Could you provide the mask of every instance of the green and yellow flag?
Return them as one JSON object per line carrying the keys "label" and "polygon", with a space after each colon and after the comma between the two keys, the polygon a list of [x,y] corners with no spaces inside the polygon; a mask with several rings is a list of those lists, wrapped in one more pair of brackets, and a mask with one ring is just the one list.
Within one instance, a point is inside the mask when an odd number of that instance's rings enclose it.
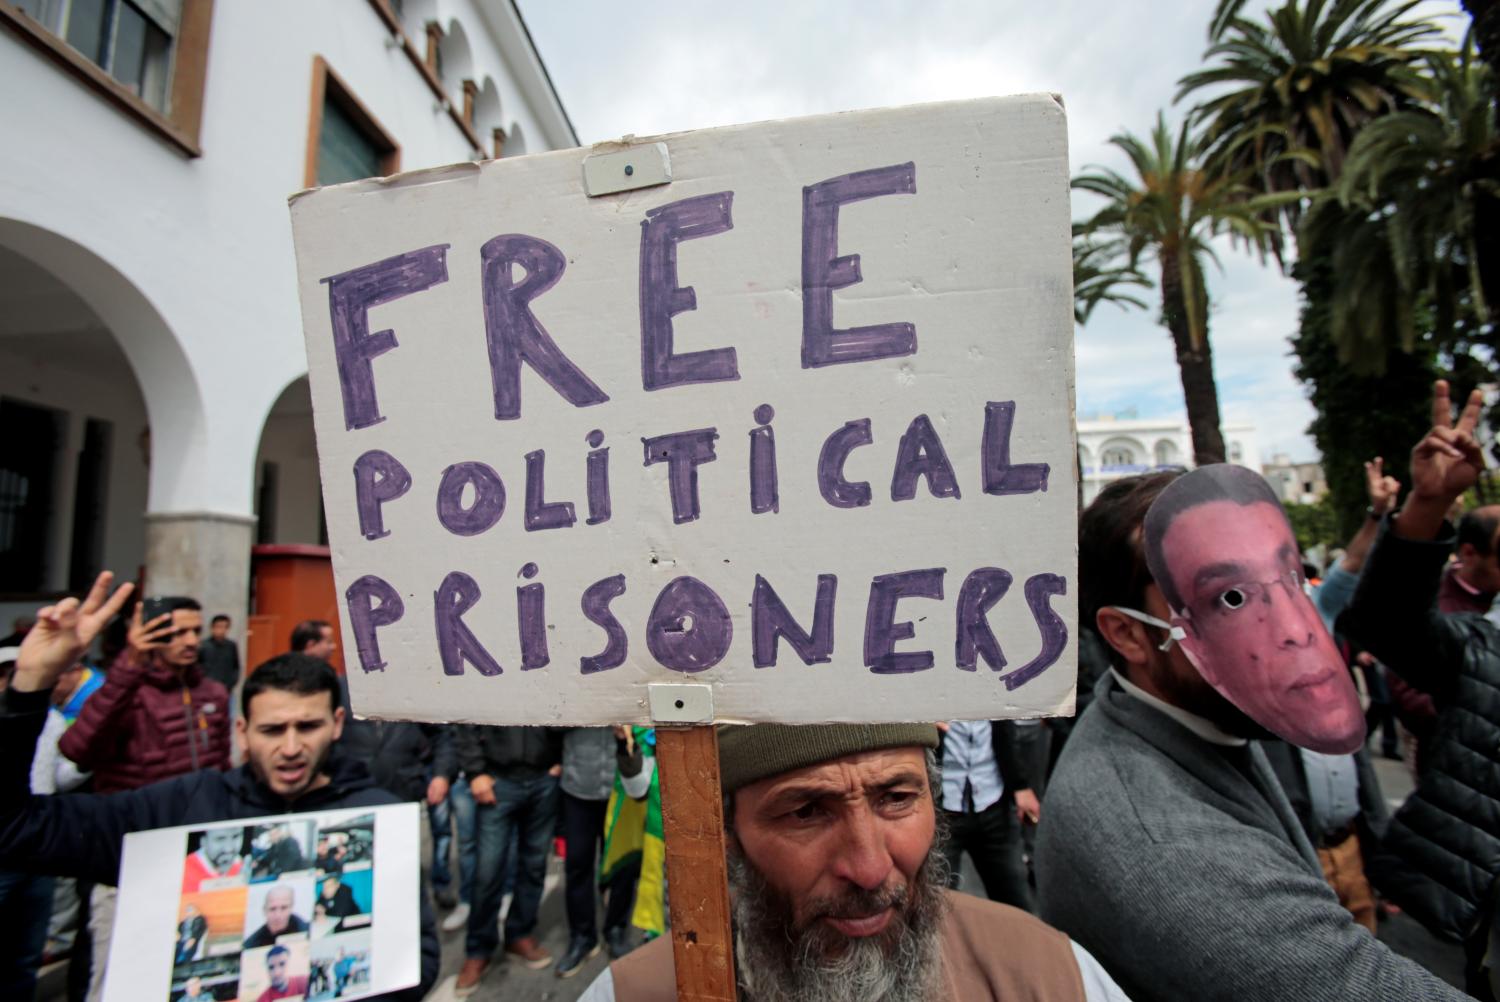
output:
{"label": "green and yellow flag", "polygon": [[[653,767],[648,793],[643,800],[635,800],[626,794],[622,779],[617,772],[606,815],[605,844],[600,867],[600,883],[607,886],[616,873],[639,859],[640,871],[631,923],[652,935],[663,935],[666,930],[664,838],[661,809],[659,774]],[[655,732],[653,728],[632,727],[632,738],[646,758],[655,759]]]}

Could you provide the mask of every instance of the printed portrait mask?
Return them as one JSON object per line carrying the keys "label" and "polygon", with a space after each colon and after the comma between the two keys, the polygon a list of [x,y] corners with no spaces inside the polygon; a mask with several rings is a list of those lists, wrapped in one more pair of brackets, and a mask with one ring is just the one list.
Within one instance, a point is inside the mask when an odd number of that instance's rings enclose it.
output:
{"label": "printed portrait mask", "polygon": [[1172,610],[1171,626],[1182,628],[1180,646],[1190,662],[1214,689],[1257,723],[1296,746],[1329,754],[1350,754],[1365,742],[1365,720],[1350,672],[1304,588],[1300,552],[1279,501],[1261,476],[1242,467],[1220,464],[1200,468],[1177,479],[1154,501],[1145,518],[1144,545],[1148,567]]}

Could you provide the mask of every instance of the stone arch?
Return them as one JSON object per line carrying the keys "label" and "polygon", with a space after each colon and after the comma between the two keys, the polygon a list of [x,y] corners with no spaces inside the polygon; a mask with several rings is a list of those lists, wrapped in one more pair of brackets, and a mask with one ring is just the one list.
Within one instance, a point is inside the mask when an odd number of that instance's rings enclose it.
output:
{"label": "stone arch", "polygon": [[1107,470],[1145,465],[1147,451],[1142,443],[1133,438],[1122,436],[1115,436],[1104,442],[1099,449],[1100,468]]}
{"label": "stone arch", "polygon": [[205,408],[195,375],[180,341],[150,299],[119,269],[91,250],[55,232],[20,220],[0,217],[0,246],[51,274],[82,301],[119,347],[142,394],[150,432],[148,446],[151,457],[173,457],[170,461],[151,462],[147,506],[152,512],[179,508],[177,498],[194,472],[193,459],[202,452],[206,430]]}
{"label": "stone arch", "polygon": [[463,81],[473,77],[473,62],[472,49],[462,23],[454,17],[448,21],[439,45],[439,51],[442,69],[442,81],[455,108],[463,108]]}
{"label": "stone arch", "polygon": [[1169,439],[1158,439],[1153,449],[1154,464],[1159,467],[1166,467],[1177,466],[1181,464],[1180,453],[1176,443]]}
{"label": "stone arch", "polygon": [[505,156],[512,156],[523,155],[528,152],[526,135],[520,123],[513,121],[507,130],[507,137],[504,152]]}
{"label": "stone arch", "polygon": [[290,381],[276,397],[263,417],[254,470],[256,529],[256,542],[268,544],[326,544],[327,539],[308,376],[303,374]]}
{"label": "stone arch", "polygon": [[489,139],[495,129],[504,125],[502,104],[497,86],[492,76],[486,75],[480,85],[475,104],[474,127],[482,141]]}
{"label": "stone arch", "polygon": [[1086,471],[1092,470],[1094,466],[1094,456],[1092,450],[1086,445],[1080,443],[1078,446],[1078,459],[1081,470]]}

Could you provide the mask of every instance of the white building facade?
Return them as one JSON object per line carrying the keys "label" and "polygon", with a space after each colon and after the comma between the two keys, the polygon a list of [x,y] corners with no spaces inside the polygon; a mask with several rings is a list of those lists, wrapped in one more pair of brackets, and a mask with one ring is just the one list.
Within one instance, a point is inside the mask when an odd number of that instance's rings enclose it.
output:
{"label": "white building facade", "polygon": [[306,186],[457,162],[577,146],[576,136],[512,0],[0,0],[0,212],[0,626],[49,597],[81,587],[106,566],[129,580],[144,571],[152,592],[193,595],[244,622],[252,544],[325,541],[287,199]]}
{"label": "white building facade", "polygon": [[[1089,504],[1109,482],[1126,476],[1162,469],[1192,468],[1193,460],[1190,431],[1186,422],[1169,419],[1149,419],[1104,416],[1079,419],[1077,433],[1083,504]],[[1258,471],[1262,469],[1260,451],[1254,424],[1226,422],[1222,427],[1228,461]]]}

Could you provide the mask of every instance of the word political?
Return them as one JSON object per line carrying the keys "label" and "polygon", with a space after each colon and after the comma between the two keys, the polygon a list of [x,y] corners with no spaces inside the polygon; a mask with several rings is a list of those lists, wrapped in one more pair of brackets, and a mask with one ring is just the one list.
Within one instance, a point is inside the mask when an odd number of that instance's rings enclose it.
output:
{"label": "word political", "polygon": [[[484,243],[480,251],[484,325],[496,420],[521,419],[521,366],[528,366],[570,405],[583,409],[611,399],[553,340],[531,310],[531,303],[560,282],[568,260],[563,251],[534,235],[504,234]],[[801,368],[810,369],[910,356],[918,351],[915,325],[901,322],[842,329],[833,327],[833,291],[861,282],[859,254],[838,254],[838,208],[853,201],[916,192],[913,163],[844,174],[803,190]],[[639,277],[641,385],[647,393],[687,384],[740,379],[734,347],[675,352],[673,316],[697,309],[694,289],[677,285],[678,244],[732,230],[732,191],[678,200],[646,212],[641,227]],[[399,346],[394,330],[370,331],[369,309],[447,282],[447,243],[411,251],[326,278],[345,429],[352,432],[382,423],[372,361]],[[710,669],[727,655],[734,635],[732,618],[722,598],[704,581],[681,575],[661,588],[645,625],[646,649],[663,668],[690,673]],[[947,569],[929,568],[876,576],[870,583],[864,635],[864,662],[875,673],[908,673],[934,667],[932,651],[895,651],[896,643],[916,635],[913,623],[896,619],[901,598],[943,599]],[[753,662],[756,668],[775,666],[781,639],[808,665],[832,661],[837,576],[819,573],[810,629],[804,629],[764,577],[756,575],[749,604]],[[477,536],[499,524],[508,506],[502,477],[483,461],[448,465],[435,487],[435,516],[444,531],[460,537]],[[1009,592],[1013,575],[1001,568],[983,566],[967,574],[958,590],[954,664],[972,672],[980,659],[997,673],[1008,664],[986,616]],[[462,675],[466,662],[487,677],[504,671],[463,619],[483,598],[476,580],[456,570],[446,575],[434,594],[434,630],[445,673]],[[663,463],[674,524],[699,520],[698,467],[716,461],[717,428],[702,427],[642,438],[644,467]],[[919,413],[908,422],[895,452],[889,491],[892,502],[913,501],[922,480],[933,497],[961,499],[959,479],[929,416]],[[989,401],[984,408],[979,484],[985,495],[1005,496],[1047,491],[1049,464],[1010,461],[1014,401]],[[387,537],[382,508],[409,493],[415,480],[396,455],[373,448],[356,458],[353,471],[359,531],[368,542]],[[406,609],[396,587],[370,573],[352,583],[344,594],[363,670],[383,671],[378,631],[401,620]],[[815,479],[824,502],[837,509],[871,505],[872,484],[844,478],[849,453],[875,441],[870,417],[829,430],[819,453]],[[1063,576],[1042,572],[1029,578],[1021,590],[1043,642],[1035,658],[1001,677],[1011,690],[1035,677],[1057,660],[1067,643],[1067,628],[1048,602],[1067,591]],[[628,634],[609,606],[627,588],[624,574],[615,574],[590,584],[581,595],[582,613],[605,634],[599,654],[580,658],[579,672],[595,675],[626,663]],[[756,516],[780,512],[773,406],[755,407],[750,437],[749,505]],[[515,595],[522,671],[549,665],[544,587],[536,563],[525,563]],[[526,532],[569,530],[578,522],[574,502],[546,499],[544,449],[526,453],[522,525]],[[585,526],[610,520],[610,450],[597,428],[587,435]]]}

